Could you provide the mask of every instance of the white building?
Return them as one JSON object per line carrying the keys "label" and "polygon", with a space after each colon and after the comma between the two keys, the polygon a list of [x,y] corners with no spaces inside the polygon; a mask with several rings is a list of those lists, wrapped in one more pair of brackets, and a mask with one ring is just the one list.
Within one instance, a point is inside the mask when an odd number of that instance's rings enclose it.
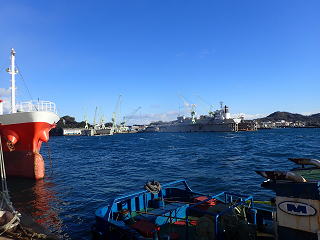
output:
{"label": "white building", "polygon": [[84,129],[80,128],[63,128],[63,135],[81,135],[81,131]]}

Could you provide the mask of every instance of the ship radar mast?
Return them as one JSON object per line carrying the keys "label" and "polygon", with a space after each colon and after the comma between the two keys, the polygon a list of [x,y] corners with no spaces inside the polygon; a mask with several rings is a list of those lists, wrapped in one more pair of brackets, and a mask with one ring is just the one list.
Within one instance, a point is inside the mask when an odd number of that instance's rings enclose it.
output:
{"label": "ship radar mast", "polygon": [[16,113],[15,104],[15,92],[16,88],[15,83],[15,74],[19,73],[17,69],[15,69],[15,52],[13,47],[12,46],[11,57],[11,68],[12,69],[8,68],[5,70],[10,74],[11,74],[11,107],[11,113]]}

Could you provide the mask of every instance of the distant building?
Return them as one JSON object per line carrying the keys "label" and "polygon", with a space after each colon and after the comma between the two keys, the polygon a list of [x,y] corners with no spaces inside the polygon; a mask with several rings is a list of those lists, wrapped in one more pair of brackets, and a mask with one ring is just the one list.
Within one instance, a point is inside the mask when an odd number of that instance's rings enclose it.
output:
{"label": "distant building", "polygon": [[80,128],[64,128],[62,129],[63,131],[63,135],[81,135],[81,131],[84,129]]}
{"label": "distant building", "polygon": [[132,128],[132,130],[137,131],[141,131],[146,128],[146,125],[133,125]]}
{"label": "distant building", "polygon": [[267,122],[261,122],[259,128],[274,128],[275,126],[275,124],[273,122],[269,121]]}

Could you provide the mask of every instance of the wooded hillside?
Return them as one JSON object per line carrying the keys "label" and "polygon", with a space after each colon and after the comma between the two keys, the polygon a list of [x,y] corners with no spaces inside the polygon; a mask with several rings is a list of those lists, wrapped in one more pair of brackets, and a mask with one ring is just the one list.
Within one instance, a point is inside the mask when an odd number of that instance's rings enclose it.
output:
{"label": "wooded hillside", "polygon": [[299,114],[294,113],[284,112],[277,111],[264,118],[260,118],[255,120],[259,122],[263,122],[274,121],[272,122],[284,120],[288,122],[315,122],[320,121],[320,113],[315,114],[307,116]]}

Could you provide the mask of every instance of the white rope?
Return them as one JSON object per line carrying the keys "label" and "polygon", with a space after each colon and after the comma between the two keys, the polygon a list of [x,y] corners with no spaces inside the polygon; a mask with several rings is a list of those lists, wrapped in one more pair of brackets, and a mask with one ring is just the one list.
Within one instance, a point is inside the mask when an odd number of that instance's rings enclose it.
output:
{"label": "white rope", "polygon": [[1,235],[6,232],[6,231],[15,227],[20,223],[20,220],[18,216],[16,215],[14,215],[14,216],[9,222],[2,226],[0,226],[0,231],[3,231],[0,234]]}
{"label": "white rope", "polygon": [[2,226],[0,226],[0,231],[2,231],[0,234],[1,235],[8,230],[13,228],[17,226],[20,222],[20,217],[19,219],[20,213],[17,212],[12,205],[8,191],[7,185],[5,168],[4,161],[2,145],[1,138],[1,134],[0,136],[0,153],[1,151],[0,158],[0,166],[1,176],[2,188],[0,194],[1,199],[0,210],[8,210],[13,214],[13,218],[9,222]]}
{"label": "white rope", "polygon": [[5,192],[8,192],[6,178],[5,167],[4,162],[3,151],[2,147],[1,134],[0,137],[0,148],[1,154],[0,158],[1,164],[0,163],[1,172],[2,188],[1,190]]}

